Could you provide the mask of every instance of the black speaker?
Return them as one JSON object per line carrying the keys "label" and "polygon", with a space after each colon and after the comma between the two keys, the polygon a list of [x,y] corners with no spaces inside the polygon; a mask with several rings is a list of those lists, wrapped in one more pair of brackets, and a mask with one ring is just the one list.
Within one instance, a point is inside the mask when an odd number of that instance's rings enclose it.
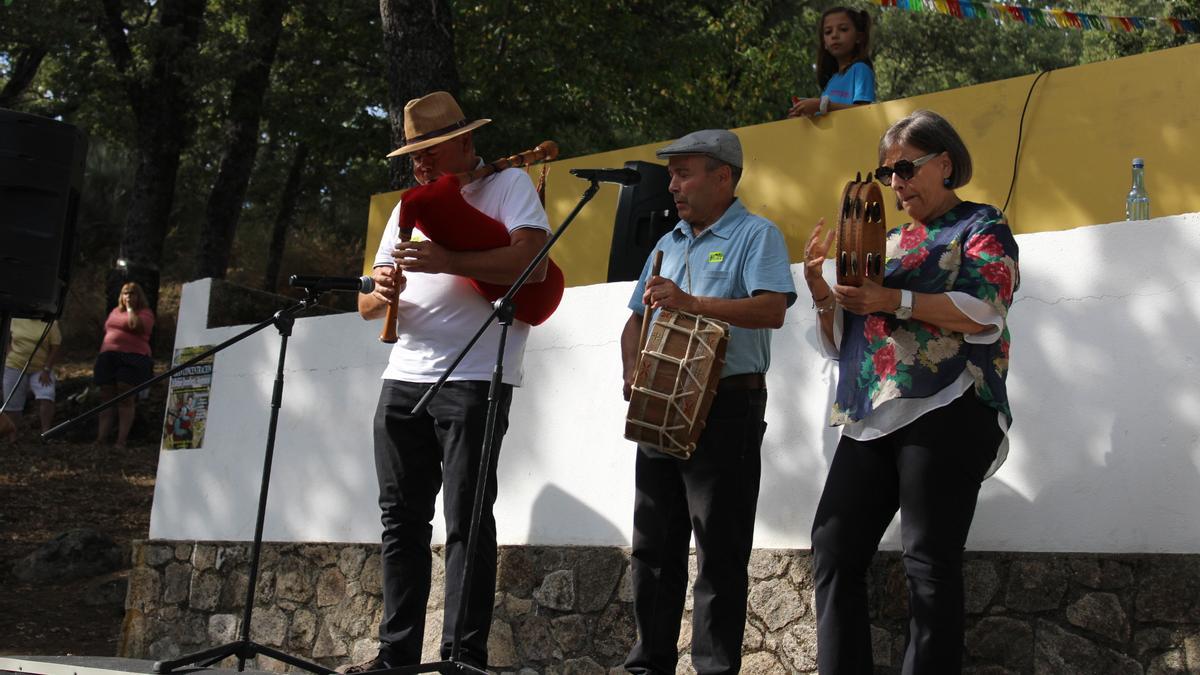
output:
{"label": "black speaker", "polygon": [[622,186],[619,194],[608,267],[607,282],[637,280],[651,251],[659,239],[679,222],[677,212],[669,187],[670,178],[666,166],[645,161],[629,161],[624,166],[638,171],[642,178],[637,184]]}
{"label": "black speaker", "polygon": [[0,109],[0,313],[29,318],[55,318],[61,313],[69,276],[78,206],[82,187],[87,144],[84,134],[72,125],[33,115]]}

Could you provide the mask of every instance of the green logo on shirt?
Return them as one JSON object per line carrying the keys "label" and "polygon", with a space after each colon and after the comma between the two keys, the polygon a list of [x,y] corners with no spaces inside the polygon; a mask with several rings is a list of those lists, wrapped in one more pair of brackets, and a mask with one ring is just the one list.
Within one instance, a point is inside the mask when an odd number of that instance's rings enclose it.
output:
{"label": "green logo on shirt", "polygon": [[709,253],[708,260],[709,263],[716,263],[723,262],[724,258],[723,253],[718,251],[714,251]]}

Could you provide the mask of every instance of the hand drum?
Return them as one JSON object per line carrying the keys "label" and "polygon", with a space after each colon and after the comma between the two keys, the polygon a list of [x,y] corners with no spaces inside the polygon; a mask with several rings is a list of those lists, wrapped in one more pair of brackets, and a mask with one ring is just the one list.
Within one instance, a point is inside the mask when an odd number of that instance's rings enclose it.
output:
{"label": "hand drum", "polygon": [[847,183],[843,191],[839,211],[836,257],[836,273],[838,285],[861,286],[865,278],[881,284],[883,279],[886,224],[880,186],[869,177],[865,183],[859,173],[854,180]]}

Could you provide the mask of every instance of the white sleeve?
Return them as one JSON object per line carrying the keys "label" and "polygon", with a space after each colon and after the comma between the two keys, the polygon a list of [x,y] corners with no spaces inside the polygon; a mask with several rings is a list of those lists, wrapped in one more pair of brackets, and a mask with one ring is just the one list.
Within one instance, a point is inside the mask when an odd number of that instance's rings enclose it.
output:
{"label": "white sleeve", "polygon": [[385,266],[395,267],[396,263],[391,253],[399,239],[399,215],[402,204],[398,202],[389,216],[380,240],[372,267]]}
{"label": "white sleeve", "polygon": [[995,342],[1000,336],[1004,328],[1005,320],[995,308],[994,306],[970,294],[959,291],[948,291],[946,294],[956,308],[971,320],[983,325],[990,325],[991,327],[978,333],[965,335],[965,342],[975,344],[989,344]]}
{"label": "white sleeve", "polygon": [[499,221],[503,223],[510,232],[523,228],[539,229],[549,233],[551,229],[546,215],[531,179],[523,169],[509,169],[497,175],[497,179],[505,179],[507,183],[504,196],[500,205]]}
{"label": "white sleeve", "polygon": [[[833,307],[832,344],[828,341],[820,325],[820,315],[813,309],[817,319],[817,327],[818,343],[822,356],[834,360],[838,360],[840,356],[840,344],[842,340],[843,326],[843,309],[835,303]],[[836,268],[834,259],[827,259],[822,266],[822,274],[831,290],[836,283]]]}
{"label": "white sleeve", "polygon": [[[833,343],[829,342],[820,326],[820,314],[816,314],[817,318],[816,330],[818,337],[818,343],[822,356],[832,360],[838,360],[840,356],[840,344],[842,340],[843,320],[843,311],[841,307],[835,304],[833,310],[833,323],[832,327]],[[817,313],[814,307],[814,313]]]}

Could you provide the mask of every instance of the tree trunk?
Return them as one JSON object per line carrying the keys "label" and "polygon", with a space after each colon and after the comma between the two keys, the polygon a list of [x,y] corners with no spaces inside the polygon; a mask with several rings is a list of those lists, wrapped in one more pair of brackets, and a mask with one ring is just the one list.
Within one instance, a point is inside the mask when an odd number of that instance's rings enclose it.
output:
{"label": "tree trunk", "polygon": [[281,34],[285,2],[281,0],[260,0],[251,7],[247,29],[248,38],[243,57],[244,68],[236,75],[231,91],[224,146],[219,172],[209,197],[206,210],[206,225],[201,231],[200,255],[196,273],[197,278],[211,277],[224,278],[228,267],[242,207],[256,157],[263,103]]}
{"label": "tree trunk", "polygon": [[[447,0],[380,0],[380,10],[388,64],[387,71],[389,119],[394,147],[400,147],[403,141],[403,108],[408,101],[438,90],[448,91],[457,98],[460,86],[456,65],[453,32],[453,20]],[[390,182],[393,190],[412,185],[411,161],[406,157],[392,159],[390,166]]]}
{"label": "tree trunk", "polygon": [[301,179],[308,154],[308,147],[302,143],[296,149],[280,201],[279,208],[273,228],[262,289],[274,293],[277,289],[277,285],[288,233],[300,192]]}
{"label": "tree trunk", "polygon": [[136,66],[119,0],[103,0],[104,14],[99,26],[124,85],[135,118],[138,165],[121,243],[121,254],[127,265],[110,270],[107,284],[110,304],[115,304],[115,291],[124,280],[138,281],[146,293],[152,309],[156,309],[163,246],[168,229],[181,153],[188,143],[195,122],[191,75],[194,68],[206,1],[202,0],[159,0],[157,7],[159,14],[155,35],[148,50],[149,72],[144,72]]}
{"label": "tree trunk", "polygon": [[10,76],[0,93],[0,108],[16,108],[15,103],[32,82],[42,61],[49,52],[42,46],[31,46],[19,52],[14,59]]}

